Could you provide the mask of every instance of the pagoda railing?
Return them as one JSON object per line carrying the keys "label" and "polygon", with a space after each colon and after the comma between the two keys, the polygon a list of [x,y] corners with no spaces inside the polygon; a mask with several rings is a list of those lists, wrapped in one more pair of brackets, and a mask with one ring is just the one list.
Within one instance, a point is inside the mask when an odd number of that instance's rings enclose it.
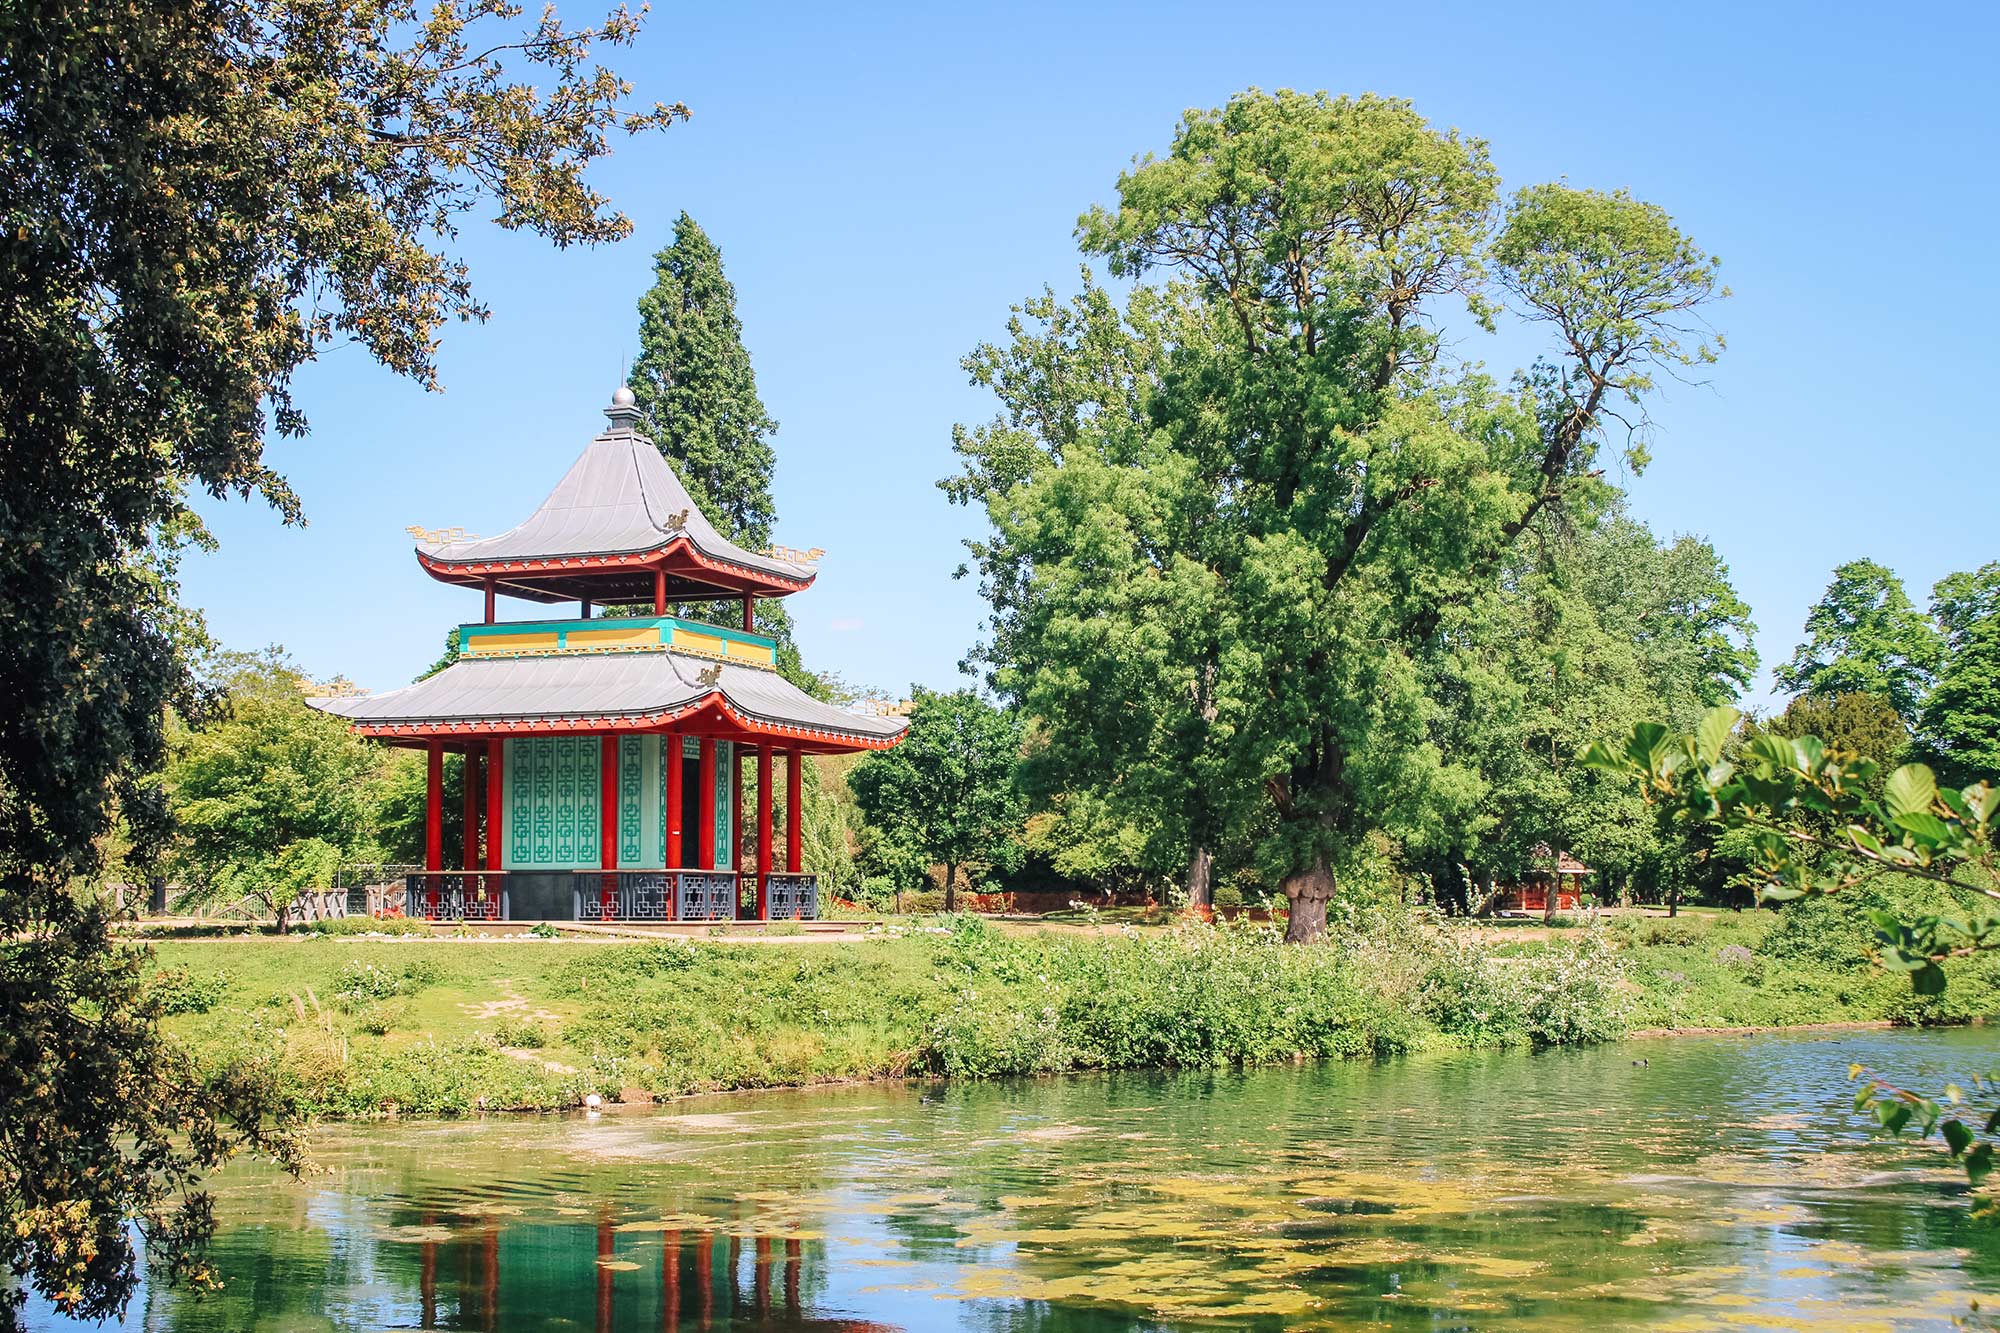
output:
{"label": "pagoda railing", "polygon": [[591,922],[616,921],[657,922],[684,921],[722,921],[735,919],[739,875],[732,871],[682,870],[583,871],[575,873],[575,920]]}
{"label": "pagoda railing", "polygon": [[381,911],[383,915],[393,915],[398,911],[409,917],[438,921],[497,921],[507,919],[505,872],[442,871],[422,871],[405,876],[403,899],[399,904],[391,894],[384,901]]}
{"label": "pagoda railing", "polygon": [[[754,876],[726,870],[657,870],[567,871],[570,878],[570,919],[582,922],[724,922],[752,914],[739,908],[739,896],[754,888]],[[511,872],[448,870],[405,873],[401,885],[386,883],[340,892],[341,903],[328,902],[325,915],[366,912],[377,916],[402,916],[434,921],[503,921],[513,919],[507,883]],[[773,872],[765,882],[770,920],[813,921],[820,915],[816,875]],[[531,918],[539,915],[532,894],[522,907]]]}
{"label": "pagoda railing", "polygon": [[766,902],[769,919],[776,921],[792,920],[809,921],[819,919],[819,898],[816,875],[774,871],[766,877]]}

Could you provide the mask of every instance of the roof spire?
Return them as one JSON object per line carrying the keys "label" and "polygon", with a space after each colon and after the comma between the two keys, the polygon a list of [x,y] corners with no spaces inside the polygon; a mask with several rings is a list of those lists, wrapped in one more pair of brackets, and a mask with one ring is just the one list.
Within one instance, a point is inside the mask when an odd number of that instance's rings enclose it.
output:
{"label": "roof spire", "polygon": [[614,391],[611,406],[605,409],[605,413],[611,424],[611,431],[630,431],[635,429],[641,417],[633,391],[626,385],[622,384]]}

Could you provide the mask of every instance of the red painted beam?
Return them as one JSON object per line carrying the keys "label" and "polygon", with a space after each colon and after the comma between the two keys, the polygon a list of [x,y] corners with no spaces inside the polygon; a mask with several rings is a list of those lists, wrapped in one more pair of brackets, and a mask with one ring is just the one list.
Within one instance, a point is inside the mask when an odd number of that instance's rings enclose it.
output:
{"label": "red painted beam", "polygon": [[426,851],[425,867],[428,872],[442,870],[442,799],[444,750],[442,740],[432,739],[427,748]]}
{"label": "red painted beam", "polygon": [[786,854],[787,870],[794,874],[802,873],[803,816],[803,752],[795,747],[787,753],[786,816]]}
{"label": "red painted beam", "polygon": [[683,847],[684,759],[681,733],[669,731],[662,738],[666,775],[666,804],[665,865],[671,869],[683,868]]}
{"label": "red painted beam", "polygon": [[486,822],[486,869],[499,872],[504,866],[505,837],[504,762],[504,741],[496,737],[487,741],[486,771],[487,797]]}
{"label": "red painted beam", "polygon": [[616,870],[618,863],[617,841],[619,829],[618,806],[619,762],[619,737],[611,735],[601,737],[600,824],[601,869]]}
{"label": "red painted beam", "polygon": [[758,920],[769,920],[768,883],[773,847],[773,763],[776,752],[767,744],[759,748],[758,764],[757,869],[756,895]]}

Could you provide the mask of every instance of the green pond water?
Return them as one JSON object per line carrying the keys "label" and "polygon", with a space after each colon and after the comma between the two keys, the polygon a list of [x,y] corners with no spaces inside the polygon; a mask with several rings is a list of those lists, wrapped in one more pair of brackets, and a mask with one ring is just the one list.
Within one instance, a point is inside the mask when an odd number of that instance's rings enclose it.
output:
{"label": "green pond water", "polygon": [[1869,1139],[1848,1112],[1850,1061],[1931,1086],[1994,1063],[2000,1033],[1976,1030],[1688,1038],[1570,1052],[1417,1058],[1381,1064],[953,1085],[892,1085],[714,1098],[595,1115],[337,1126],[317,1140],[323,1173],[296,1185],[254,1166],[221,1179],[217,1257],[230,1285],[220,1297],[142,1290],[125,1321],[136,1329],[972,1329],[993,1331],[1218,1328],[1940,1328],[2000,1292],[2000,1228],[1974,1221],[1961,1177],[1936,1154]]}

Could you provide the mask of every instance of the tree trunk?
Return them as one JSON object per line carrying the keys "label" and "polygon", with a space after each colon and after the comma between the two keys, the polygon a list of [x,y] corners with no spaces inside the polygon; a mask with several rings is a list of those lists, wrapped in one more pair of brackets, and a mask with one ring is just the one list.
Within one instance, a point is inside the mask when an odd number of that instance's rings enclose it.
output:
{"label": "tree trunk", "polygon": [[1669,889],[1666,896],[1669,918],[1677,917],[1680,894],[1677,886]]}
{"label": "tree trunk", "polygon": [[1323,938],[1327,929],[1327,909],[1336,887],[1334,875],[1322,856],[1305,869],[1291,872],[1281,886],[1289,904],[1289,918],[1285,938],[1286,943],[1312,942]]}
{"label": "tree trunk", "polygon": [[944,911],[948,914],[955,912],[955,892],[956,864],[947,862],[945,866],[944,901]]}
{"label": "tree trunk", "polygon": [[1204,847],[1196,845],[1191,852],[1187,869],[1186,886],[1189,910],[1207,916],[1213,904],[1212,883],[1213,853]]}

